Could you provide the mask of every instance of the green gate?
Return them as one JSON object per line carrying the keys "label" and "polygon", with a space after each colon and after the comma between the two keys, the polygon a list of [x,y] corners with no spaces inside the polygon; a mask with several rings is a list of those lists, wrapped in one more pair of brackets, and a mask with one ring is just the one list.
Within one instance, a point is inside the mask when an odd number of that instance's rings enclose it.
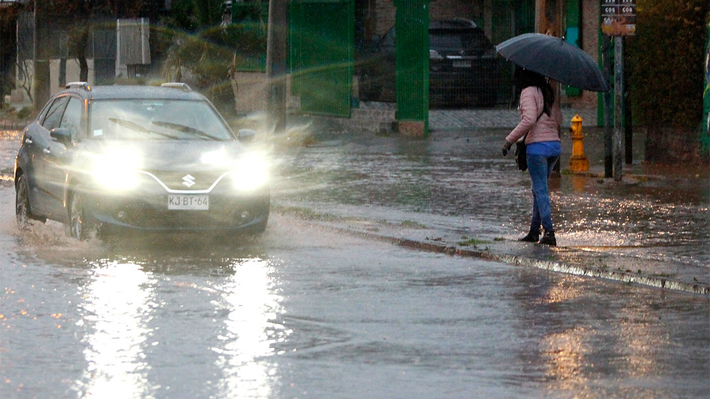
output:
{"label": "green gate", "polygon": [[292,74],[291,87],[292,94],[300,96],[302,112],[307,113],[349,117],[351,105],[354,52],[354,0],[293,0],[290,5],[290,66]]}

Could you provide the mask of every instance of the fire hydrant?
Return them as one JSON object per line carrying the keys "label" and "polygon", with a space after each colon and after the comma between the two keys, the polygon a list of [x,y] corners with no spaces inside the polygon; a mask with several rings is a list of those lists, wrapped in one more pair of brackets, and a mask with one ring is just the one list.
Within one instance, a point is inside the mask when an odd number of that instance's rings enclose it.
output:
{"label": "fire hydrant", "polygon": [[569,163],[571,172],[585,172],[589,170],[589,163],[585,154],[584,155],[582,125],[582,119],[579,115],[575,115],[571,121],[572,154]]}

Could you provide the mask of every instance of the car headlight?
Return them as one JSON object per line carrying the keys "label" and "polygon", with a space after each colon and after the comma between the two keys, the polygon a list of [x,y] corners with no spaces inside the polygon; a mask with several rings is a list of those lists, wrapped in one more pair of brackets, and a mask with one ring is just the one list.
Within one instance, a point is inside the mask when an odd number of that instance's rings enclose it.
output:
{"label": "car headlight", "polygon": [[117,191],[125,190],[129,190],[135,187],[138,182],[138,170],[141,164],[141,156],[134,151],[128,150],[116,150],[96,157],[94,161],[92,173],[96,182],[106,189]]}
{"label": "car headlight", "polygon": [[264,156],[255,152],[244,157],[237,162],[231,176],[235,188],[240,191],[251,191],[263,186],[268,183],[268,164]]}
{"label": "car headlight", "polygon": [[429,55],[430,59],[438,60],[442,60],[444,59],[442,55],[437,51],[433,49],[430,49],[429,51]]}

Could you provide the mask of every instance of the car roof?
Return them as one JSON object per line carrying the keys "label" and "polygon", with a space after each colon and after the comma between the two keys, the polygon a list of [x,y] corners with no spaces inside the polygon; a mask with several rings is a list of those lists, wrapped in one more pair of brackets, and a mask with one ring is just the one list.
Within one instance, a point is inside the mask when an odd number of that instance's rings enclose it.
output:
{"label": "car roof", "polygon": [[198,93],[191,91],[187,86],[173,87],[143,86],[115,85],[111,86],[95,86],[84,85],[80,86],[71,86],[71,88],[64,90],[65,93],[74,93],[91,100],[120,99],[144,99],[167,100],[189,100],[196,101],[205,100],[205,97]]}

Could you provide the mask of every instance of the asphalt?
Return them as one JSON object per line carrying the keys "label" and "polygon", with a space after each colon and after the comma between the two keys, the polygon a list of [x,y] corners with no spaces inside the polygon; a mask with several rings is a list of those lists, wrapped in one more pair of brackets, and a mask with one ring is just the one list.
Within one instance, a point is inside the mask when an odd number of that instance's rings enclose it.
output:
{"label": "asphalt", "polygon": [[[468,224],[464,232],[456,219],[433,215],[421,215],[415,225],[406,224],[410,217],[390,209],[372,209],[362,214],[357,208],[343,206],[327,210],[338,217],[310,217],[311,222],[339,232],[387,241],[404,247],[465,257],[472,257],[558,272],[679,291],[710,297],[710,265],[643,255],[643,246],[631,253],[613,245],[600,246],[566,245],[562,243],[557,247],[517,242],[513,239],[501,239],[500,230],[484,222]],[[471,129],[509,129],[517,123],[518,113],[514,110],[433,110],[430,115],[430,137],[425,139],[413,139],[394,134],[384,137],[362,132],[349,132],[346,137],[330,123],[319,123],[317,119],[311,120],[312,127],[319,139],[314,146],[345,146],[352,142],[355,136],[362,146],[376,141],[379,145],[385,142],[395,146],[399,143],[414,140],[445,142],[450,139],[451,147],[439,146],[439,151],[451,151],[453,155],[458,150],[454,138]],[[563,109],[566,129],[573,115],[581,115],[588,129],[597,133],[584,140],[591,166],[589,171],[576,175],[589,179],[599,180],[604,178],[603,147],[600,130],[588,126],[596,126],[596,112]],[[678,178],[677,168],[652,168],[652,177],[636,153],[636,164],[624,166],[624,179],[620,184],[634,184],[639,180],[652,179],[672,192]],[[19,144],[18,132],[3,131],[0,138],[0,170],[4,189],[11,189],[12,162]],[[710,180],[706,168],[691,176],[706,196]],[[274,212],[290,213],[293,209],[288,202],[282,202],[275,198]],[[709,215],[708,196],[696,211]],[[323,209],[315,204],[311,214],[323,213]],[[462,233],[475,239],[462,242]],[[675,220],[680,226],[687,221]],[[619,196],[620,203],[628,199]],[[642,143],[637,142],[635,147],[642,147]],[[702,242],[693,245],[708,245]]]}

